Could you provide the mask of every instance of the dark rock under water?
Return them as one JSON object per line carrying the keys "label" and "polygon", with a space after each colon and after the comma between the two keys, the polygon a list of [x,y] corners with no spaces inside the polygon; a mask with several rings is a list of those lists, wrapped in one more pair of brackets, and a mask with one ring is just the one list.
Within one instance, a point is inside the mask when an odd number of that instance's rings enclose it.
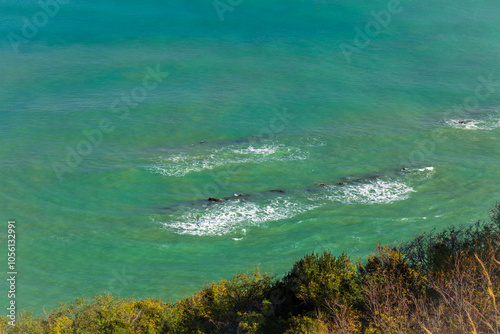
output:
{"label": "dark rock under water", "polygon": [[[210,197],[206,199],[190,202],[191,205],[195,206],[218,205],[229,201],[244,200],[250,200],[251,197],[257,198],[266,197],[266,194],[272,193],[277,194],[282,194],[287,192],[282,189],[272,189],[260,193],[252,194],[254,195],[240,193],[236,193],[232,196],[222,197],[223,198]],[[315,184],[316,188],[322,188],[328,185],[344,186],[344,185],[364,183],[374,180],[376,180],[386,175],[386,174],[372,174],[353,175],[342,178],[340,180],[331,183],[321,182]],[[411,169],[403,167],[403,168],[390,171],[387,174],[397,173],[408,173]],[[163,209],[173,211],[175,208],[185,206],[184,204],[171,207],[163,207]],[[304,191],[311,192],[318,191],[307,187]]]}

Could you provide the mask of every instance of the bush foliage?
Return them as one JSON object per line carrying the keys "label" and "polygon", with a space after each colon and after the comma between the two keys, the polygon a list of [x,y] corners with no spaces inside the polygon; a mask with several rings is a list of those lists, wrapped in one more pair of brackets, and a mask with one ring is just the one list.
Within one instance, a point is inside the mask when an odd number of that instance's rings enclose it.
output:
{"label": "bush foliage", "polygon": [[8,333],[240,333],[454,333],[500,333],[500,314],[497,302],[500,298],[500,205],[496,205],[490,212],[491,220],[464,227],[451,227],[439,233],[433,231],[419,235],[410,241],[393,247],[380,246],[364,261],[353,261],[345,254],[335,256],[328,252],[310,254],[295,262],[290,271],[280,279],[261,273],[257,267],[246,273],[241,273],[228,280],[213,282],[191,296],[174,303],[166,303],[156,299],[137,300],[133,299],[119,299],[110,295],[97,296],[90,299],[80,298],[69,304],[63,304],[44,316],[34,318],[32,313],[24,311],[18,316],[15,328],[7,324],[7,317],[0,320],[0,331]]}

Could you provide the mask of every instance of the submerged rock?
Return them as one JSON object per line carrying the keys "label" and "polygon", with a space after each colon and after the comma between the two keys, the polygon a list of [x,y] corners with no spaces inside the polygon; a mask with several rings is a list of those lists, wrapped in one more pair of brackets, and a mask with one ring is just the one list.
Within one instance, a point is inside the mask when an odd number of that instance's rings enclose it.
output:
{"label": "submerged rock", "polygon": [[[253,200],[257,200],[260,198],[267,198],[270,193],[275,193],[282,194],[287,192],[282,189],[272,189],[266,191],[253,194],[235,193],[231,196],[219,198],[211,197],[207,199],[202,199],[191,202],[187,202],[194,206],[204,206],[214,204],[218,202],[222,204],[226,202],[235,201],[245,201],[250,200],[251,195]],[[414,168],[403,167],[399,169],[394,169],[385,174],[365,174],[351,175],[341,178],[336,181],[331,183],[331,185],[337,184],[338,186],[349,185],[353,185],[371,183],[371,181],[376,181],[387,175],[390,176],[397,172],[405,174],[412,171]],[[315,184],[316,187],[327,187],[328,183],[320,182]],[[184,205],[177,205],[179,206],[167,207],[163,207],[164,210],[174,210],[178,207],[182,207]],[[302,191],[311,192],[315,192],[319,191],[318,189],[306,188]]]}

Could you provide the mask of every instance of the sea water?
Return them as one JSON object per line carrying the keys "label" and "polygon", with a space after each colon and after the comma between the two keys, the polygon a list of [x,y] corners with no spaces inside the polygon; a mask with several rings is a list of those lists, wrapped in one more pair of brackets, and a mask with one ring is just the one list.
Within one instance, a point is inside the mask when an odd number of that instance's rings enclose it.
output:
{"label": "sea water", "polygon": [[[366,256],[376,245],[408,240],[419,232],[488,219],[487,210],[500,199],[500,60],[500,7],[495,2],[457,1],[223,1],[118,1],[114,0],[22,1],[0,1],[0,120],[0,217],[3,222],[1,267],[7,272],[7,220],[16,220],[17,307],[39,312],[79,297],[108,293],[123,297],[154,297],[172,301],[187,296],[207,283],[259,265],[263,271],[283,275],[295,261],[309,252],[330,249],[336,256],[345,251],[353,257]],[[0,298],[7,305],[7,282]]]}

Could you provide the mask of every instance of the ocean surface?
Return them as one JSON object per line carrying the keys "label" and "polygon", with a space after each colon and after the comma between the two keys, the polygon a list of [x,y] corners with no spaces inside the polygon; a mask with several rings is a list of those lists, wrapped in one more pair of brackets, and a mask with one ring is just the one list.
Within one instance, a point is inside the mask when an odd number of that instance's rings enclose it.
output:
{"label": "ocean surface", "polygon": [[[16,220],[16,306],[39,313],[83,295],[88,297],[109,292],[119,297],[153,297],[174,301],[201,288],[203,284],[260,265],[261,270],[283,275],[295,260],[310,252],[329,249],[336,255],[366,256],[376,245],[406,240],[420,232],[488,219],[488,209],[500,199],[500,3],[468,0],[417,1],[277,0],[164,1],[66,0],[44,2],[0,0],[0,209],[1,269],[7,277],[7,220]],[[6,308],[8,285],[4,280],[0,301]]]}

